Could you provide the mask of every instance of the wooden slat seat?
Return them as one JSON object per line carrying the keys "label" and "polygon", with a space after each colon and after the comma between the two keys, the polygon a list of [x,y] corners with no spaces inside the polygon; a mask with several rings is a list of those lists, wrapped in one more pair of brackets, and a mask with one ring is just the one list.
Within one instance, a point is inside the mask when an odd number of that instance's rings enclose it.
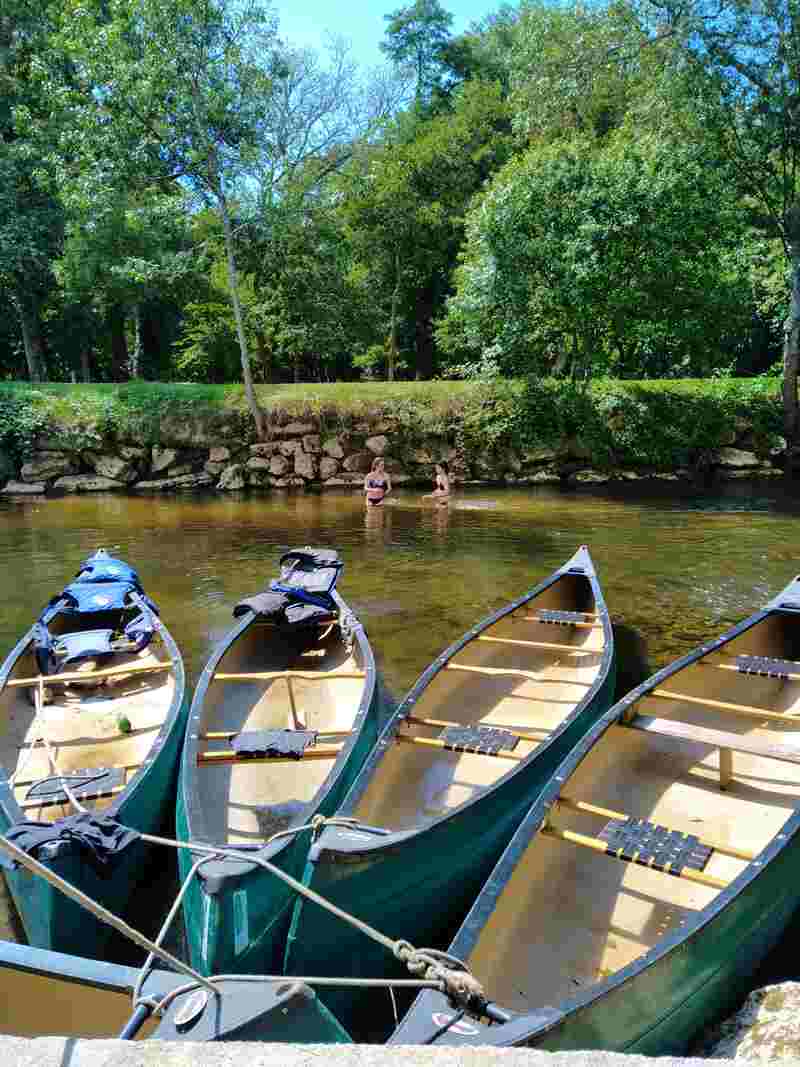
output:
{"label": "wooden slat seat", "polygon": [[[607,843],[601,839],[572,831],[564,830],[546,823],[540,831],[543,835],[555,838],[600,852],[614,859],[625,861],[625,857],[616,855],[608,850]],[[689,868],[684,868],[679,872],[673,872],[656,867],[652,867],[648,864],[642,864],[669,876],[683,878],[710,887],[720,889],[726,888],[729,883],[706,874]]]}
{"label": "wooden slat seat", "polygon": [[[422,718],[407,716],[404,721],[412,724],[437,728],[458,727],[464,724],[445,720]],[[498,723],[478,723],[477,725],[484,725],[492,728],[504,730],[518,738],[538,743],[544,738],[537,737],[516,727],[508,726]],[[546,737],[553,731],[547,728],[527,727],[526,730],[534,730]]]}
{"label": "wooden slat seat", "polygon": [[624,723],[624,727],[643,731],[649,734],[709,745],[716,748],[765,757],[792,763],[800,764],[800,746],[791,744],[774,742],[711,729],[673,720],[637,715],[630,720]]}
{"label": "wooden slat seat", "polygon": [[[561,795],[556,802],[557,806],[594,815],[613,820],[627,820],[632,818],[629,814],[616,811],[584,801]],[[755,859],[757,854],[751,851],[742,850],[725,843],[710,839],[704,836],[698,838],[699,843],[707,846],[718,852],[749,862]]]}
{"label": "wooden slat seat", "polygon": [[399,734],[395,736],[395,741],[411,744],[436,748],[453,752],[458,755],[466,754],[518,761],[525,759],[527,755],[519,755],[508,752],[474,752],[462,749],[455,749],[438,739],[420,738]]}
{"label": "wooden slat seat", "polygon": [[[743,675],[747,672],[742,672],[735,664],[719,663],[708,660],[699,660],[698,665],[715,668],[715,669],[735,672]],[[800,673],[788,673],[778,678],[776,676],[775,680],[796,682],[800,680]],[[750,675],[750,677],[758,675]]]}
{"label": "wooden slat seat", "polygon": [[233,764],[285,763],[289,762],[296,763],[303,761],[330,759],[335,759],[341,750],[342,745],[316,746],[307,749],[300,757],[282,756],[248,756],[240,754],[232,750],[206,751],[198,753],[198,766],[207,766]]}

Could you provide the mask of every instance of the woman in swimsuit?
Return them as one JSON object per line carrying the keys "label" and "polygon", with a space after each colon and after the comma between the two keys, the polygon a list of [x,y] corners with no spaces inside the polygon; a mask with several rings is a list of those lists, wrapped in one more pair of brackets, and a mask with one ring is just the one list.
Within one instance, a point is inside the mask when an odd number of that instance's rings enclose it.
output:
{"label": "woman in swimsuit", "polygon": [[425,494],[422,499],[434,499],[441,504],[446,504],[449,500],[450,493],[449,472],[447,461],[442,461],[436,464],[434,482],[434,491],[430,494]]}
{"label": "woman in swimsuit", "polygon": [[391,490],[391,480],[384,468],[384,459],[377,457],[373,460],[371,471],[366,475],[364,483],[364,491],[366,495],[366,502],[368,507],[381,506],[385,497]]}

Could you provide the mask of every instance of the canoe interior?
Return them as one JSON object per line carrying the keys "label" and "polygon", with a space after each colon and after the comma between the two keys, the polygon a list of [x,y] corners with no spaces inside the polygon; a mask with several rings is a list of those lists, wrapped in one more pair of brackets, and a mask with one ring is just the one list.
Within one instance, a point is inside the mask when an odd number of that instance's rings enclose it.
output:
{"label": "canoe interior", "polygon": [[[492,625],[462,648],[430,682],[411,712],[413,718],[466,725],[503,726],[523,734],[513,749],[512,756],[525,757],[541,745],[585,697],[600,672],[604,642],[603,622],[598,616],[589,578],[565,573],[533,599]],[[511,759],[396,741],[386,752],[352,815],[364,822],[397,830],[423,827],[470,800],[518,765]],[[548,624],[531,618],[542,609],[581,612],[586,622],[578,626]],[[400,730],[401,736],[438,740],[444,727],[406,723]],[[458,670],[459,666],[478,668],[487,672]],[[530,676],[504,672],[527,671]]]}
{"label": "canoe interior", "polygon": [[[81,801],[90,810],[104,810],[114,803],[145,760],[171,708],[175,694],[174,670],[168,669],[45,686],[45,701],[41,715],[37,719],[32,688],[6,686],[0,694],[0,763],[14,781],[13,792],[27,819],[49,822],[73,813],[71,804],[36,801],[25,797],[33,784],[57,772],[67,774],[87,768],[116,767],[124,770],[115,794]],[[170,654],[158,631],[146,648],[138,653],[107,654],[79,664],[76,669],[80,673],[126,666],[152,666],[170,661]],[[51,633],[106,628],[122,628],[134,613],[87,613],[74,620],[58,615],[50,624]],[[9,679],[36,678],[39,673],[30,645],[17,659]],[[41,738],[45,737],[50,745],[55,767]]]}
{"label": "canoe interior", "polygon": [[[199,734],[305,728],[321,733],[317,746],[329,748],[343,744],[357,716],[367,677],[328,678],[327,673],[365,673],[357,641],[349,650],[337,622],[304,629],[304,636],[290,634],[256,618],[238,637],[219,662],[204,701]],[[196,770],[197,795],[207,839],[216,843],[258,842],[289,825],[314,796],[334,766],[335,756],[324,759],[259,762],[244,760],[217,766],[201,765]],[[244,674],[274,671],[319,673],[320,677],[245,681],[219,681],[218,674]],[[208,753],[230,749],[230,739],[203,740],[201,735],[199,750]],[[340,736],[324,737],[326,730]]]}
{"label": "canoe interior", "polygon": [[[468,959],[492,998],[515,1013],[559,1003],[619,970],[681,928],[722,890],[638,865],[539,832],[534,836],[506,884]],[[800,765],[748,753],[732,752],[732,777],[723,791],[720,787],[720,748],[707,744],[642,732],[625,725],[610,726],[562,786],[560,796],[640,818],[755,855],[774,839],[800,799]],[[659,689],[786,714],[786,722],[762,721],[718,709],[645,695],[633,708],[637,713],[733,734],[737,739],[800,745],[800,682],[745,675],[718,667],[734,663],[733,655],[749,653],[800,661],[800,627],[793,617],[772,613],[714,653],[661,681]],[[556,803],[549,822],[557,828],[595,837],[610,819]],[[713,851],[703,873],[727,883],[739,874],[749,861]]]}

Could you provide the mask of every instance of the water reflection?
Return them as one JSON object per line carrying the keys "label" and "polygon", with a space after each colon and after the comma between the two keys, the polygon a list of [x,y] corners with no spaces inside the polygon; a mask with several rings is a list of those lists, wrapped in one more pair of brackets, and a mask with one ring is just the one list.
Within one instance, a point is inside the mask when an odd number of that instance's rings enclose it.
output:
{"label": "water reflection", "polygon": [[[570,557],[581,542],[590,546],[613,618],[619,647],[619,692],[761,606],[797,572],[796,533],[800,501],[773,483],[757,490],[737,484],[703,497],[675,486],[566,492],[546,487],[523,490],[459,491],[446,507],[421,503],[419,492],[398,490],[382,508],[365,509],[361,493],[179,496],[92,496],[0,501],[0,650],[8,650],[53,594],[69,581],[86,555],[102,546],[133,562],[185,655],[189,685],[194,683],[213,646],[230,626],[232,604],[263,587],[274,574],[279,554],[294,545],[313,544],[337,547],[346,565],[340,591],[363,619],[389,690],[399,696],[438,652],[484,615],[524,592]],[[153,933],[172,888],[155,879],[150,900],[143,892],[137,925]],[[0,895],[0,927],[13,922]],[[116,958],[132,962],[130,947],[119,947]]]}

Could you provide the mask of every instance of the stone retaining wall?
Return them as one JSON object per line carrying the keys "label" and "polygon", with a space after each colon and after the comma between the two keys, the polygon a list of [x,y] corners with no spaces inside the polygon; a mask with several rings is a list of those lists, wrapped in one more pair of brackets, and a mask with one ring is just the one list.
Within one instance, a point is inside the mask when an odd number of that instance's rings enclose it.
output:
{"label": "stone retaining wall", "polygon": [[313,417],[293,421],[274,419],[265,441],[233,440],[220,426],[203,428],[196,423],[162,433],[162,445],[146,446],[135,442],[107,441],[102,448],[82,449],[66,444],[57,427],[38,439],[19,470],[0,459],[0,482],[6,495],[123,490],[148,492],[208,489],[223,491],[242,490],[360,487],[375,456],[383,456],[394,484],[431,484],[434,462],[447,460],[455,484],[574,485],[647,479],[705,481],[782,475],[785,452],[785,440],[765,451],[745,420],[738,420],[731,445],[702,456],[696,467],[665,471],[652,468],[599,470],[591,467],[591,445],[577,437],[565,438],[554,446],[519,450],[510,447],[466,448],[454,433],[410,441],[406,432],[390,420],[356,422],[341,432],[329,432]]}

